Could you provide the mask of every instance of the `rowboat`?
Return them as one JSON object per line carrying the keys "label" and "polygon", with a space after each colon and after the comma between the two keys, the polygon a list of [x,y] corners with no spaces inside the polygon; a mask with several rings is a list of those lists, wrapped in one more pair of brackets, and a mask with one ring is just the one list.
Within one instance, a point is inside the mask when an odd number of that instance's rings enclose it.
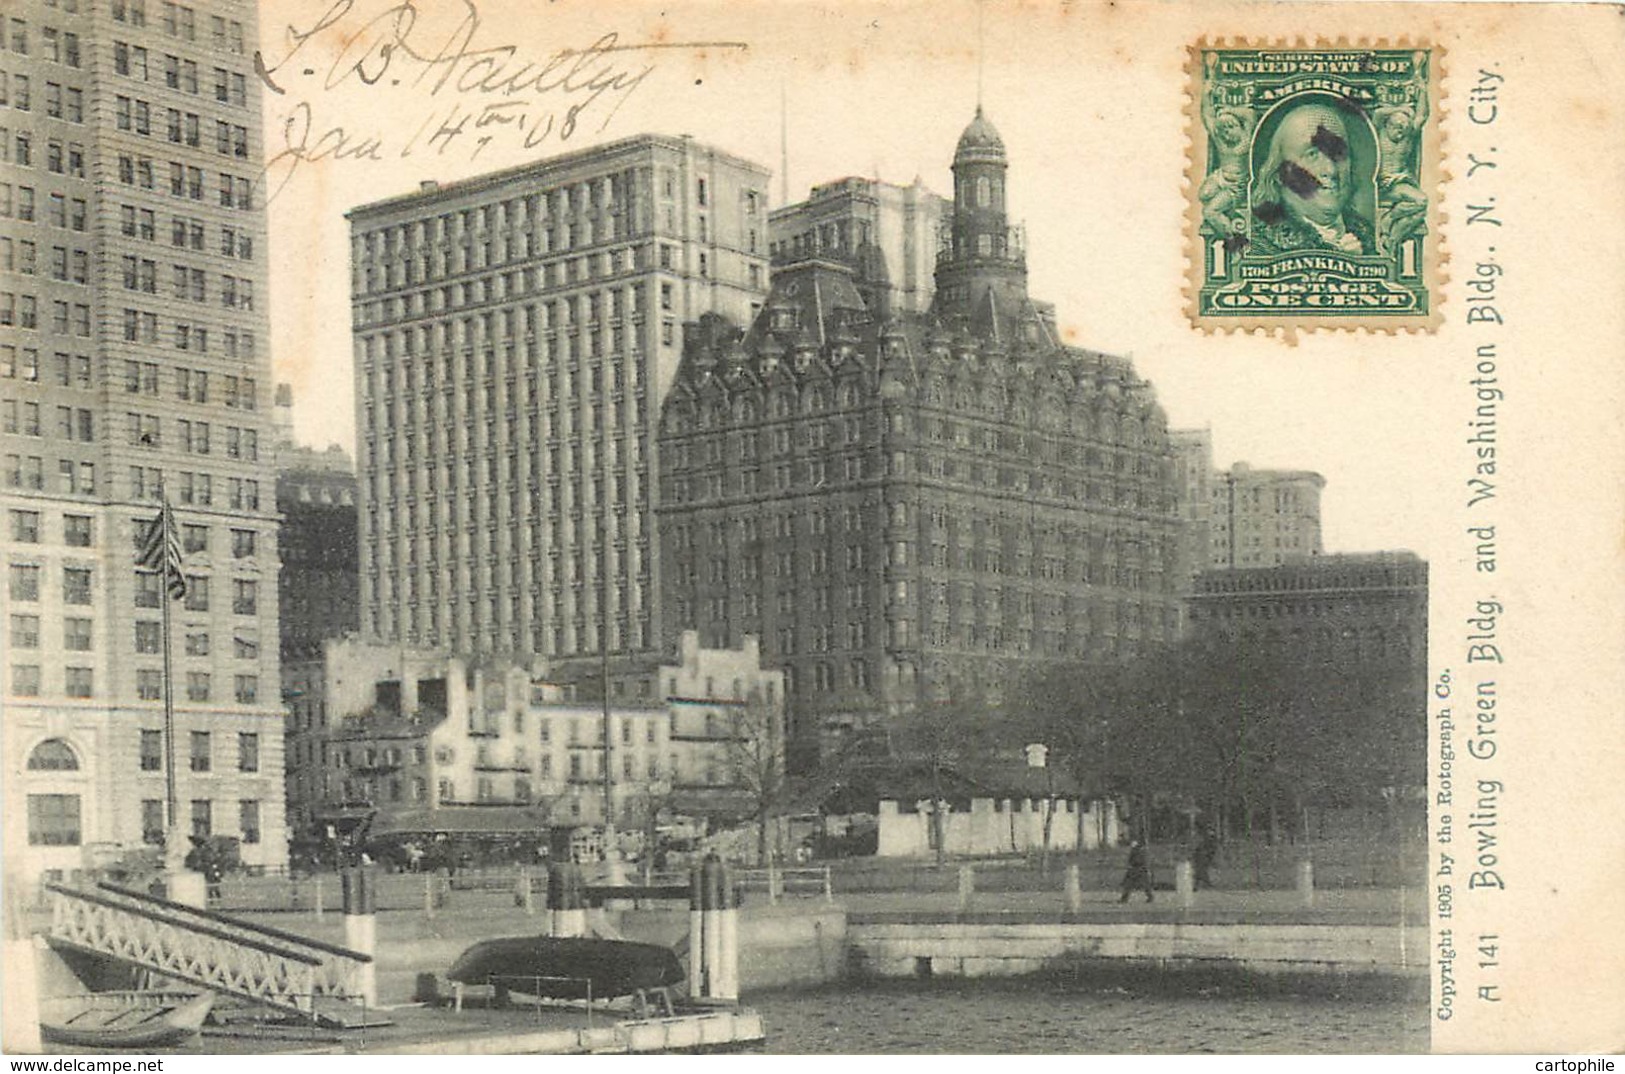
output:
{"label": "rowboat", "polygon": [[111,991],[42,999],[40,1003],[40,1027],[43,1040],[72,1045],[99,1048],[148,1048],[178,1043],[198,1032],[214,1003],[214,992]]}
{"label": "rowboat", "polygon": [[684,981],[687,977],[674,951],[660,945],[589,937],[520,936],[479,941],[464,951],[455,961],[446,976],[450,980],[461,984],[494,985],[500,990],[551,999],[609,999],[667,987]]}

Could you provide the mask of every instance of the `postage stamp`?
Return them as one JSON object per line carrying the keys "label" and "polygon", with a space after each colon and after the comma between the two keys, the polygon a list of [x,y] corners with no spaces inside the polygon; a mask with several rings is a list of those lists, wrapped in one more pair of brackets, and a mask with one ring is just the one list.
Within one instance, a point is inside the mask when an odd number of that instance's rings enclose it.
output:
{"label": "postage stamp", "polygon": [[1374,48],[1198,47],[1192,49],[1191,315],[1202,328],[1288,327],[1430,328],[1435,325],[1439,275],[1437,208],[1439,154],[1435,51],[1429,47]]}

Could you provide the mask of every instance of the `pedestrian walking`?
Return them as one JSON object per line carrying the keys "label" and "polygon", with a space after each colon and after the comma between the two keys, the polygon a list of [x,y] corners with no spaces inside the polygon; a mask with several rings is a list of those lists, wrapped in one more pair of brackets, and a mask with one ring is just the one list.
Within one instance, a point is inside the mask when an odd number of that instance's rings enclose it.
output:
{"label": "pedestrian walking", "polygon": [[1144,891],[1146,902],[1153,902],[1152,880],[1146,850],[1141,841],[1137,839],[1131,842],[1128,856],[1126,869],[1121,886],[1120,903],[1126,902],[1133,891]]}

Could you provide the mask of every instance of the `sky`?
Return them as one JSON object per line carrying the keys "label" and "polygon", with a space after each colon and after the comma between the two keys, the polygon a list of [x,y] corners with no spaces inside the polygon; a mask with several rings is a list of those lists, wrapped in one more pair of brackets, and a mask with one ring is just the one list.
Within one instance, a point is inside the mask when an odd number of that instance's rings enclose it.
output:
{"label": "sky", "polygon": [[[273,358],[277,379],[294,385],[296,436],[306,444],[354,446],[346,209],[372,200],[639,133],[687,134],[773,169],[772,204],[802,200],[811,185],[853,174],[951,192],[951,154],[979,99],[1008,146],[1011,216],[1027,226],[1031,293],[1054,303],[1064,332],[1079,345],[1129,355],[1153,385],[1173,427],[1209,427],[1217,464],[1316,470],[1328,479],[1323,501],[1326,550],[1429,549],[1414,520],[1430,501],[1427,401],[1405,374],[1420,345],[1367,346],[1348,332],[1302,338],[1299,342],[1202,336],[1183,319],[1185,188],[1184,42],[1195,38],[1174,19],[1125,18],[1120,7],[1095,4],[935,3],[700,3],[665,9],[647,4],[530,3],[363,0],[289,0],[262,4],[261,40],[269,79],[282,91],[265,93],[272,269]],[[781,147],[787,147],[787,183],[780,184]]]}

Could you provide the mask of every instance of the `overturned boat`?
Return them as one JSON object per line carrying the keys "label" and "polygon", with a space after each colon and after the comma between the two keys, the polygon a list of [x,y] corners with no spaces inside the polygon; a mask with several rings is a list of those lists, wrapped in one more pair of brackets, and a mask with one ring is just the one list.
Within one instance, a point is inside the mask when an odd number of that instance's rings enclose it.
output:
{"label": "overturned boat", "polygon": [[656,944],[588,937],[520,936],[479,941],[464,951],[445,974],[449,980],[463,985],[493,985],[499,993],[510,992],[560,1000],[610,999],[663,989],[686,981],[686,973],[673,950]]}
{"label": "overturned boat", "polygon": [[40,1031],[44,1041],[95,1048],[147,1049],[177,1044],[198,1033],[215,1000],[214,992],[108,991],[40,1000]]}

